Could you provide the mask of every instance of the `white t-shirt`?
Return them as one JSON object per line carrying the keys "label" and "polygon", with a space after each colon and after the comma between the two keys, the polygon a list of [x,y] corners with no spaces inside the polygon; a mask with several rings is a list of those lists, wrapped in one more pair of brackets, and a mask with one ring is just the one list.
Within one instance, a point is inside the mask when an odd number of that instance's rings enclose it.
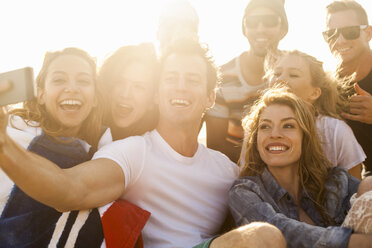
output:
{"label": "white t-shirt", "polygon": [[105,146],[94,155],[93,159],[102,158],[111,159],[121,166],[125,175],[125,193],[120,197],[127,200],[152,213],[143,231],[144,247],[191,247],[215,235],[223,222],[226,214],[228,192],[233,182],[238,177],[238,167],[221,153],[210,149],[200,143],[194,157],[185,157],[173,150],[157,131],[153,130],[141,136],[132,137],[114,142]]}
{"label": "white t-shirt", "polygon": [[104,146],[113,142],[113,140],[110,128],[107,128],[103,134],[100,139],[97,147],[99,148],[97,149],[101,149]]}
{"label": "white t-shirt", "polygon": [[319,133],[321,144],[323,148],[323,152],[331,163],[335,166],[341,167],[348,170],[361,163],[365,160],[366,156],[363,150],[357,141],[351,129],[344,121],[334,118],[327,116],[318,116],[316,120],[316,125]]}

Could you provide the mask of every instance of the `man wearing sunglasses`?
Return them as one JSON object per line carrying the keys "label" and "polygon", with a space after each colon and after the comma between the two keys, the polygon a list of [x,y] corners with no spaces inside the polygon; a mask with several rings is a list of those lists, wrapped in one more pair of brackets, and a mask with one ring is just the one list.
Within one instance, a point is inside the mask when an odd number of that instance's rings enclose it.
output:
{"label": "man wearing sunglasses", "polygon": [[258,97],[259,91],[267,87],[262,78],[264,75],[264,61],[265,57],[268,52],[277,50],[279,41],[288,33],[288,23],[283,0],[250,0],[245,9],[242,21],[242,30],[243,34],[247,39],[251,48],[222,66],[222,84],[217,94],[215,105],[211,110],[207,112],[206,120],[207,128],[207,143],[208,147],[225,153],[232,161],[237,162],[241,151],[241,144],[244,134],[241,124],[241,120],[244,114],[247,110],[247,106],[251,105]]}
{"label": "man wearing sunglasses", "polygon": [[350,102],[350,109],[349,113],[342,113],[342,116],[347,119],[358,141],[363,148],[367,156],[363,170],[363,176],[372,175],[372,80],[372,53],[369,43],[372,37],[372,28],[368,23],[368,18],[366,12],[361,5],[354,1],[335,1],[327,6],[327,30],[323,32],[324,38],[328,44],[331,52],[340,62],[336,72],[340,78],[347,77],[352,77],[354,87],[348,95]]}

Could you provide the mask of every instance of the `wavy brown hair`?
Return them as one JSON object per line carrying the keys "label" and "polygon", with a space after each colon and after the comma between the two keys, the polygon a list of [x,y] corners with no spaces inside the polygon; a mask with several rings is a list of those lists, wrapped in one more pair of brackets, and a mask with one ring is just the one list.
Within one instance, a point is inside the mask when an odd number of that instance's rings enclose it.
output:
{"label": "wavy brown hair", "polygon": [[[43,132],[53,137],[61,137],[68,129],[55,120],[47,111],[44,105],[38,103],[38,99],[34,99],[23,103],[23,108],[14,109],[10,111],[10,114],[20,116],[28,126],[35,127],[42,127]],[[93,72],[95,86],[96,84],[96,62],[86,51],[74,47],[70,47],[59,51],[51,52],[47,52],[44,57],[42,68],[36,78],[36,86],[41,89],[45,89],[45,83],[49,67],[54,60],[59,57],[65,55],[72,55],[77,56],[85,60],[90,66]],[[96,146],[100,137],[100,133],[102,118],[102,109],[98,103],[96,108],[95,106],[82,124],[77,137],[85,141],[94,147]],[[101,102],[101,97],[96,88],[96,95],[99,104]],[[10,123],[12,124],[12,119]]]}
{"label": "wavy brown hair", "polygon": [[346,109],[347,103],[344,98],[338,94],[338,89],[339,81],[332,75],[324,70],[323,63],[312,56],[297,50],[293,50],[291,51],[281,51],[274,54],[269,55],[265,62],[265,67],[266,73],[265,78],[270,79],[274,76],[274,69],[278,61],[282,58],[288,56],[297,56],[301,58],[308,64],[310,71],[311,81],[311,85],[316,88],[321,88],[321,95],[315,101],[313,104],[315,108],[316,115],[324,115],[339,119],[342,119],[339,114]]}
{"label": "wavy brown hair", "polygon": [[325,186],[326,180],[332,180],[328,178],[328,169],[332,166],[323,153],[317,133],[317,129],[315,125],[315,116],[313,107],[308,103],[289,91],[289,87],[274,87],[267,90],[251,109],[250,114],[243,119],[243,126],[246,133],[245,137],[246,149],[244,155],[244,164],[240,176],[255,176],[261,174],[266,166],[259,154],[257,146],[257,137],[259,121],[262,113],[268,106],[279,104],[290,107],[293,111],[303,135],[301,156],[300,156],[298,169],[300,192],[305,191],[313,201],[316,208],[322,217],[324,223],[332,224],[334,222],[327,213],[326,197],[330,193],[335,193],[329,191]]}

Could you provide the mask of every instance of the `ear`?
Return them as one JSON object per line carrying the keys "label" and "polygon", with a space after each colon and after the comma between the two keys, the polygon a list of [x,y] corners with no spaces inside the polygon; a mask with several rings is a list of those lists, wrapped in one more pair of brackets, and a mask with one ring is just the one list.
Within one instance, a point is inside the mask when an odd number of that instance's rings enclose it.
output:
{"label": "ear", "polygon": [[280,40],[281,40],[286,36],[287,32],[285,32],[283,28],[281,28],[280,33]]}
{"label": "ear", "polygon": [[209,109],[213,107],[215,102],[216,94],[216,92],[214,88],[209,95],[208,97],[207,104],[207,109]]}
{"label": "ear", "polygon": [[37,87],[37,100],[38,104],[42,105],[45,104],[45,98],[44,100],[45,94],[44,89],[43,89],[39,87]]}
{"label": "ear", "polygon": [[320,96],[322,92],[320,88],[318,87],[314,88],[313,89],[309,96],[309,99],[312,103],[316,101]]}
{"label": "ear", "polygon": [[368,26],[365,31],[366,32],[366,36],[369,43],[370,42],[372,38],[372,26]]}

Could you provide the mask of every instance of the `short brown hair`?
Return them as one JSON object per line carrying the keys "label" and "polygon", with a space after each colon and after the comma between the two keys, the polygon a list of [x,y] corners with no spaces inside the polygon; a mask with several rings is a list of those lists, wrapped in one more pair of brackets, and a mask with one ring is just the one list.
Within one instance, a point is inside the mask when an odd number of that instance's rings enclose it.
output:
{"label": "short brown hair", "polygon": [[326,5],[327,17],[331,14],[343,11],[352,10],[354,11],[356,15],[359,19],[361,25],[369,25],[368,22],[368,18],[367,14],[365,10],[360,4],[353,0],[339,0],[333,2],[327,6]]}
{"label": "short brown hair", "polygon": [[166,52],[162,55],[161,60],[161,69],[163,69],[164,63],[167,58],[172,54],[177,54],[198,55],[205,61],[207,68],[207,93],[209,94],[219,86],[220,82],[220,71],[214,62],[213,57],[210,55],[208,46],[206,44],[202,44],[194,40],[190,39],[181,39],[174,42],[167,48]]}

